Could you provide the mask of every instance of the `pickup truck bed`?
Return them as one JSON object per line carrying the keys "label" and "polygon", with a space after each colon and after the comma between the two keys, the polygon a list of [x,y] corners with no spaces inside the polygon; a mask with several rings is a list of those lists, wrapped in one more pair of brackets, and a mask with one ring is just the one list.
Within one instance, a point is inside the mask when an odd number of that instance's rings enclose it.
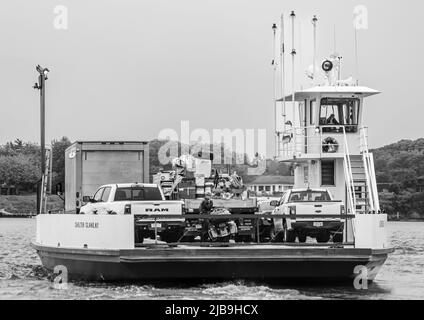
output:
{"label": "pickup truck bed", "polygon": [[[251,199],[240,200],[242,199],[231,199],[227,200],[221,199],[212,199],[214,208],[224,208],[233,213],[254,213],[258,211],[256,199],[249,198]],[[185,199],[185,207],[187,213],[198,213],[199,209],[202,199]]]}

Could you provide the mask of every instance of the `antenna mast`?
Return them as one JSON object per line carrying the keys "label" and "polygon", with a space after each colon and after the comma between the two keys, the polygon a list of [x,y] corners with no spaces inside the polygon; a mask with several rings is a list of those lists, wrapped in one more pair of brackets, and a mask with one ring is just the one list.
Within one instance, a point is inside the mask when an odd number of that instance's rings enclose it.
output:
{"label": "antenna mast", "polygon": [[314,34],[313,35],[314,39],[313,56],[313,84],[315,84],[316,68],[317,47],[317,22],[318,20],[316,15],[314,15],[312,21],[313,26],[314,30]]}
{"label": "antenna mast", "polygon": [[356,80],[356,84],[359,85],[359,66],[358,49],[358,45],[357,32],[357,28],[355,25],[354,31],[355,53],[355,59],[356,71],[356,75],[357,79]]}
{"label": "antenna mast", "polygon": [[277,94],[278,96],[277,87],[277,69],[278,71],[277,64],[276,42],[277,38],[276,35],[277,29],[277,25],[273,24],[272,28],[273,32],[273,50],[274,58],[272,62],[272,63],[274,70],[273,85],[274,83],[274,105],[275,125],[274,123],[275,129],[274,133],[275,135],[275,153],[277,157],[278,155],[279,143],[279,137],[280,135],[278,131],[277,124],[278,119],[277,110]]}
{"label": "antenna mast", "polygon": [[335,51],[333,51],[335,55],[337,52],[337,46],[336,31],[336,24],[334,24],[333,31],[333,42],[334,48],[333,50]]}
{"label": "antenna mast", "polygon": [[292,11],[290,16],[292,20],[292,53],[291,51],[292,57],[292,92],[293,112],[293,125],[294,127],[296,117],[295,114],[296,114],[295,109],[295,100],[296,102],[295,95],[295,58],[296,54],[295,45],[295,20],[296,16],[294,11]]}
{"label": "antenna mast", "polygon": [[281,72],[281,91],[283,99],[282,112],[283,110],[283,132],[287,131],[286,130],[287,115],[286,110],[286,100],[285,79],[285,33],[284,18],[284,14],[282,14],[281,17],[281,46],[280,50]]}

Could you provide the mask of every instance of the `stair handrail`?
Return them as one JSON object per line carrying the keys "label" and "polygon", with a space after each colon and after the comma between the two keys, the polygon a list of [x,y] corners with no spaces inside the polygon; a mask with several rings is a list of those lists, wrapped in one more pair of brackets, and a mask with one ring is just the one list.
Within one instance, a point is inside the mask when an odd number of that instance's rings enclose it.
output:
{"label": "stair handrail", "polygon": [[346,183],[348,186],[349,191],[348,194],[352,212],[354,214],[356,214],[356,205],[355,188],[353,180],[352,168],[351,165],[350,156],[347,137],[346,133],[346,129],[347,128],[343,127],[344,147],[344,155],[345,171]]}
{"label": "stair handrail", "polygon": [[377,183],[376,178],[374,162],[374,157],[372,153],[369,153],[370,168],[371,174],[372,180],[371,178],[372,183],[372,187],[374,195],[374,205],[376,212],[380,212],[380,205],[379,200]]}
{"label": "stair handrail", "polygon": [[367,185],[367,190],[369,197],[370,211],[375,211],[375,210],[379,211],[378,193],[377,189],[375,173],[374,169],[374,165],[371,154],[369,152],[368,142],[367,135],[367,127],[362,127],[360,136],[363,143],[362,144],[361,151],[364,165],[364,169],[366,177]]}

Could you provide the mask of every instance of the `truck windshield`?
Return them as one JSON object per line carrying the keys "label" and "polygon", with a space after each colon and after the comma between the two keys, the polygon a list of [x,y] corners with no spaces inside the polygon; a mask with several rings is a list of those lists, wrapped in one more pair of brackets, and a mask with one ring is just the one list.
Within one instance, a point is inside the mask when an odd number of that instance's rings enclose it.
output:
{"label": "truck windshield", "polygon": [[319,191],[307,190],[309,191],[304,191],[292,192],[290,196],[289,202],[293,203],[294,202],[322,202],[331,201],[331,199],[327,191]]}
{"label": "truck windshield", "polygon": [[124,188],[117,188],[114,201],[158,201],[162,200],[162,196],[158,187],[126,187]]}

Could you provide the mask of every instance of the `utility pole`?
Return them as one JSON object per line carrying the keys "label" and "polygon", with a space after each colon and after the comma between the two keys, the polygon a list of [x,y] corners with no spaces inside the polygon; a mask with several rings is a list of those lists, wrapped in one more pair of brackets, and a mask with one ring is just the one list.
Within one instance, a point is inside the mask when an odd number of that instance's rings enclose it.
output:
{"label": "utility pole", "polygon": [[[46,155],[45,146],[45,83],[48,78],[49,69],[43,68],[39,65],[37,65],[36,69],[39,74],[38,81],[33,88],[40,91],[40,133],[41,155],[41,177],[40,182],[43,177],[45,173],[46,162],[45,159]],[[37,212],[40,213],[40,208],[41,192],[40,183],[37,183]]]}

